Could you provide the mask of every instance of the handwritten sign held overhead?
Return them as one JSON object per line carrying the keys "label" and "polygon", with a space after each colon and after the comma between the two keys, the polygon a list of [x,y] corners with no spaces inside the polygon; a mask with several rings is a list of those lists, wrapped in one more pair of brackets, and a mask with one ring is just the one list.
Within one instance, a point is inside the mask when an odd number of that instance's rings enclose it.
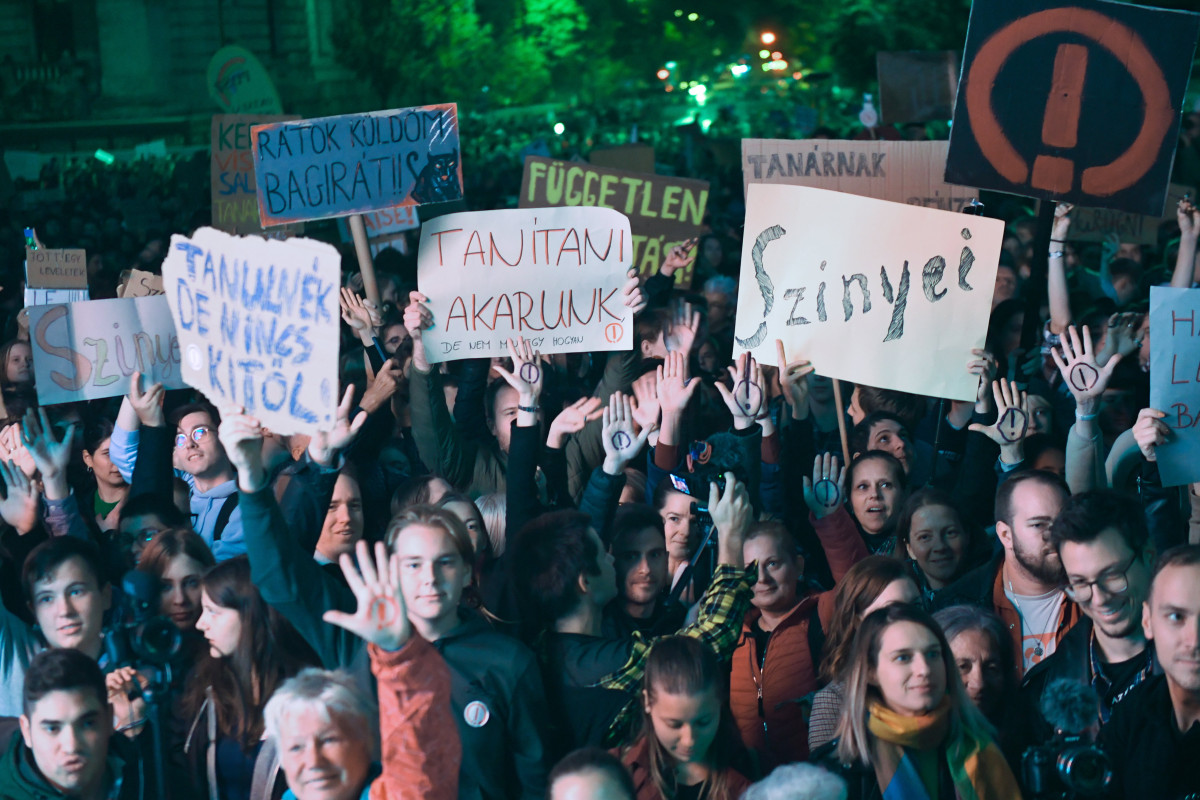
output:
{"label": "handwritten sign held overhead", "polygon": [[[654,275],[671,248],[699,235],[709,194],[709,183],[702,181],[613,169],[529,156],[526,160],[519,202],[521,208],[536,208],[548,206],[593,206],[613,209],[628,217],[633,237],[633,261],[642,276]],[[691,286],[692,264],[676,273],[676,285]]]}
{"label": "handwritten sign held overhead", "polygon": [[587,207],[502,210],[445,215],[423,225],[418,261],[418,285],[429,299],[435,327],[422,334],[428,358],[434,363],[458,359],[506,355],[505,340],[524,335],[542,354],[631,349],[633,317],[620,295],[633,254],[629,220],[622,214],[608,209]]}
{"label": "handwritten sign held overhead", "polygon": [[1200,289],[1152,287],[1150,298],[1151,393],[1150,406],[1166,413],[1164,421],[1172,431],[1166,442],[1156,448],[1156,460],[1164,486],[1184,485],[1200,481]]}
{"label": "handwritten sign held overhead", "polygon": [[948,211],[959,211],[979,194],[975,189],[946,183],[942,178],[948,145],[945,141],[911,142],[891,141],[788,140],[742,139],[743,184],[762,183],[807,186]]}
{"label": "handwritten sign held overhead", "polygon": [[38,289],[79,289],[84,290],[88,289],[87,260],[85,249],[32,249],[26,248],[26,275],[28,287]]}
{"label": "handwritten sign held overhead", "polygon": [[1164,212],[1161,217],[1149,216],[1111,209],[1075,207],[1071,214],[1071,224],[1068,235],[1069,241],[1088,242],[1101,242],[1111,233],[1116,234],[1121,242],[1157,245],[1159,229],[1163,223],[1176,223],[1178,203],[1187,195],[1196,195],[1193,188],[1171,183]]}
{"label": "handwritten sign held overhead", "polygon": [[47,405],[123,395],[128,393],[132,371],[144,373],[148,383],[161,382],[170,390],[185,387],[181,373],[179,343],[166,299],[159,297],[95,300],[29,308],[29,317],[35,376],[39,404]]}
{"label": "handwritten sign held overhead", "polygon": [[305,220],[334,217],[399,206],[446,202],[462,198],[462,180],[457,113],[455,104],[438,105],[320,118],[253,126],[251,135],[260,218],[264,227]]}
{"label": "handwritten sign held overhead", "polygon": [[1161,216],[1175,153],[1184,99],[1200,27],[1200,14],[1102,0],[1067,0],[1058,4],[1037,0],[973,0],[944,177],[949,181],[1009,193]]}
{"label": "handwritten sign held overhead", "polygon": [[209,228],[200,228],[191,239],[174,234],[163,270],[163,284],[179,337],[184,379],[217,406],[238,405],[271,429],[286,434],[328,429],[334,423],[338,396],[339,287],[340,258],[333,246],[301,238],[273,242],[256,236],[237,237]]}
{"label": "handwritten sign held overhead", "polygon": [[[261,233],[263,229],[259,219],[250,131],[253,125],[299,119],[296,115],[240,115],[213,115],[211,131],[211,200],[213,227],[233,234]],[[289,233],[297,233],[301,225]]]}
{"label": "handwritten sign held overhead", "polygon": [[979,379],[965,371],[972,349],[984,345],[1003,233],[1002,221],[951,213],[809,188],[752,184],[749,190],[734,352],[749,350],[764,363],[776,363],[775,339],[782,339],[789,357],[810,359],[819,374],[873,386],[957,400],[974,400]]}

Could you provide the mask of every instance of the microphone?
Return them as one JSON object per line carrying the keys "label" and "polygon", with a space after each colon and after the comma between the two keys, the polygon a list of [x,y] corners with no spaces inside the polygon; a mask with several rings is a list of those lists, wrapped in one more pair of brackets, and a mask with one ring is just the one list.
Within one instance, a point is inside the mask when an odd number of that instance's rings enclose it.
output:
{"label": "microphone", "polygon": [[1044,690],[1039,707],[1044,718],[1054,728],[1056,733],[1071,736],[1082,735],[1099,720],[1100,699],[1090,685],[1071,679],[1061,678],[1050,682]]}

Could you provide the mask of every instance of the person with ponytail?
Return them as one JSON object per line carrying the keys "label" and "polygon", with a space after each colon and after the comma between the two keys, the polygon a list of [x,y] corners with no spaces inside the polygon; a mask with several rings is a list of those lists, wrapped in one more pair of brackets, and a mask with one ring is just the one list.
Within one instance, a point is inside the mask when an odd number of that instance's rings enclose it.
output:
{"label": "person with ponytail", "polygon": [[729,756],[738,749],[736,729],[721,695],[721,669],[715,653],[703,641],[687,636],[669,636],[655,641],[646,660],[642,696],[644,715],[641,733],[631,745],[620,751],[622,761],[633,777],[637,800],[736,800],[751,783],[729,764]]}
{"label": "person with ponytail", "polygon": [[980,800],[1021,798],[1017,782],[994,740],[991,726],[966,695],[952,652],[940,627],[925,611],[912,604],[896,604],[868,614],[857,631],[845,673],[845,703],[836,738],[812,757],[847,779],[850,800],[870,800],[895,797],[910,800]]}

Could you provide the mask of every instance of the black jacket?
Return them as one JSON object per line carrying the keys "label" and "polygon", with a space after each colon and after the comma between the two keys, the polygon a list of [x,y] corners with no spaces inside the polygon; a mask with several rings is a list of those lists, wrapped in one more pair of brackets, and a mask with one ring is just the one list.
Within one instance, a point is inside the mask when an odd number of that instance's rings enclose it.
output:
{"label": "black jacket", "polygon": [[987,562],[969,571],[937,593],[931,606],[934,611],[954,605],[973,605],[990,610],[994,609],[993,592],[996,575],[1003,563],[1005,553],[1001,548]]}
{"label": "black jacket", "polygon": [[1181,800],[1200,796],[1200,723],[1195,724],[1185,733],[1178,730],[1165,676],[1158,675],[1147,680],[1133,690],[1125,700],[1118,704],[1110,721],[1101,731],[1100,741],[1113,763],[1114,781],[1111,797],[1132,800],[1151,798],[1158,800]]}

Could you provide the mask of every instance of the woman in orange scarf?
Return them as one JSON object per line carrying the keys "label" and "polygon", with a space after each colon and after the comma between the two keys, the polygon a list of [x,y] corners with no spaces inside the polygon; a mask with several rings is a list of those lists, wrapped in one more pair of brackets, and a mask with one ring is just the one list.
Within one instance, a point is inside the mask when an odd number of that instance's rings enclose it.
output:
{"label": "woman in orange scarf", "polygon": [[855,637],[851,658],[844,673],[845,703],[837,738],[829,745],[850,788],[850,800],[1008,800],[1021,797],[1017,782],[992,738],[991,726],[966,696],[950,648],[940,627],[927,613],[912,605],[895,605],[872,613],[864,619]]}

